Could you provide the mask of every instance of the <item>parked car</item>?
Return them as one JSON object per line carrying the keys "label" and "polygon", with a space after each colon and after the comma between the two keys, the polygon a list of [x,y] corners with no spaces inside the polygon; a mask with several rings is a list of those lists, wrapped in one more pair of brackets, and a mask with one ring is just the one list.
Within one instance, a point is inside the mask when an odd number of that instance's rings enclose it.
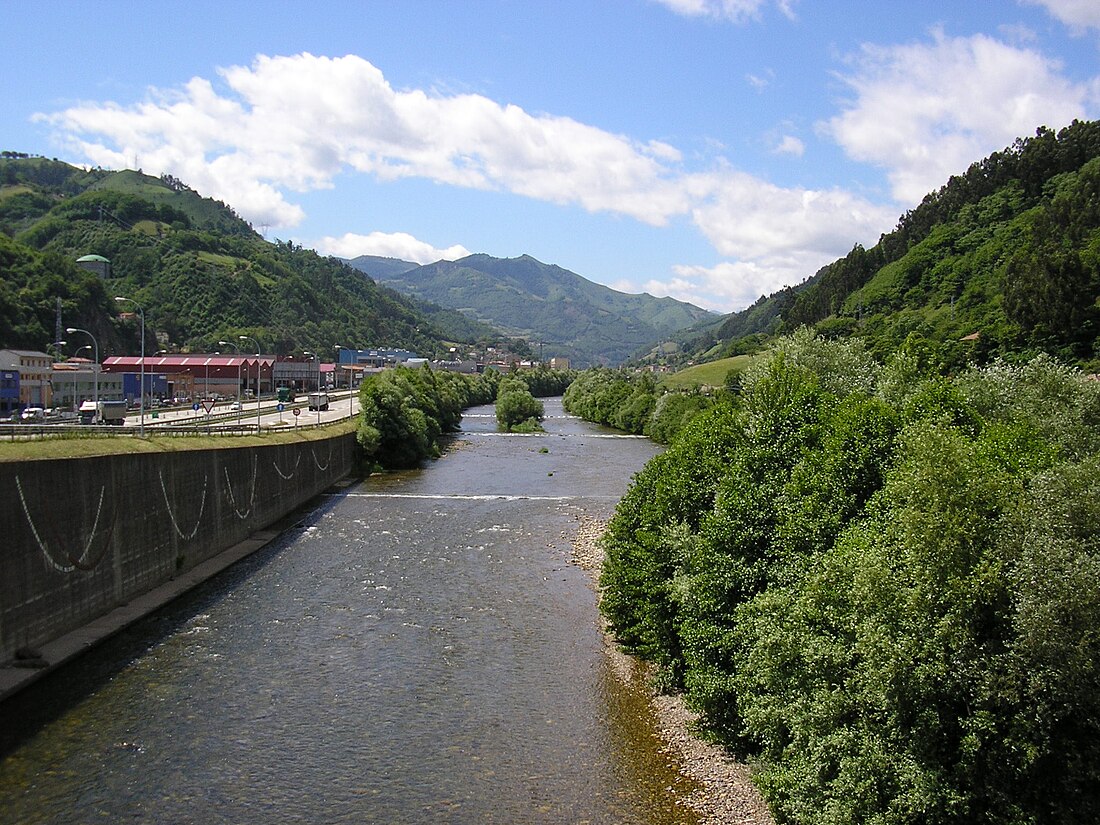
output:
{"label": "parked car", "polygon": [[45,421],[46,417],[45,410],[41,407],[29,407],[24,409],[21,415],[21,419],[23,423],[40,423]]}

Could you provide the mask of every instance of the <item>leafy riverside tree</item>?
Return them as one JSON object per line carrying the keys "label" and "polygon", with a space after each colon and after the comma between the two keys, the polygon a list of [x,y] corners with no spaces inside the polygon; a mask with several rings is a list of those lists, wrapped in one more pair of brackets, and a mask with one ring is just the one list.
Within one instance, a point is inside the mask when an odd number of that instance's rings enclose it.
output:
{"label": "leafy riverside tree", "polygon": [[501,380],[497,388],[496,415],[500,429],[504,431],[519,432],[530,432],[541,431],[541,422],[544,416],[544,405],[532,395],[527,383],[515,377],[509,377]]}
{"label": "leafy riverside tree", "polygon": [[472,376],[444,371],[434,371],[425,365],[419,369],[400,367],[367,377],[360,390],[361,413],[357,433],[357,440],[368,462],[384,469],[414,468],[424,459],[438,456],[440,435],[458,429],[462,410],[470,405],[490,403],[495,395],[495,375]]}
{"label": "leafy riverside tree", "polygon": [[713,736],[757,761],[757,781],[781,823],[1075,823],[1100,818],[1100,517],[1100,386],[1043,354],[1020,366],[997,362],[950,378],[939,374],[933,351],[914,336],[882,366],[870,359],[857,341],[825,341],[801,330],[744,373],[740,406],[721,404],[700,416],[636,476],[603,537],[602,610],[623,643],[660,665],[666,685],[682,688]]}
{"label": "leafy riverside tree", "polygon": [[650,373],[602,368],[591,368],[580,373],[565,392],[563,402],[566,410],[587,420],[636,434],[645,434],[660,443],[668,443],[697,416],[715,403],[713,399],[698,392],[664,392],[659,389]]}

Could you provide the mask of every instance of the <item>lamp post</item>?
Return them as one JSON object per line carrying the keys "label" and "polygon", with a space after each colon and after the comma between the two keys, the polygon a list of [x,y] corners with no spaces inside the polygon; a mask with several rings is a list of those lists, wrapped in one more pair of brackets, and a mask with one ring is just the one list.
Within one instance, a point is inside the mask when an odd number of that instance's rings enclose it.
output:
{"label": "lamp post", "polygon": [[77,332],[81,332],[88,335],[91,339],[93,343],[94,361],[93,373],[94,381],[94,401],[96,409],[96,413],[98,416],[98,373],[99,369],[98,352],[98,344],[96,338],[89,331],[79,328],[70,328],[65,329],[68,334]]}
{"label": "lamp post", "polygon": [[261,406],[260,401],[261,396],[260,387],[260,348],[258,343],[255,339],[245,335],[239,335],[238,338],[243,341],[246,340],[251,341],[256,347],[257,369],[256,397],[257,415],[257,433],[260,433],[260,410]]}
{"label": "lamp post", "polygon": [[[354,394],[352,390],[353,374],[350,365],[344,367],[347,378],[348,389],[349,393],[349,418],[354,417],[354,411],[353,404]],[[339,356],[343,349],[341,345],[337,344],[333,346],[337,353],[337,361],[339,362],[340,358]]]}
{"label": "lamp post", "polygon": [[321,372],[319,355],[309,351],[303,351],[303,354],[309,356],[317,362],[317,377],[316,400],[317,424],[320,425],[321,421]]}
{"label": "lamp post", "polygon": [[[241,371],[240,373],[241,364],[238,367],[238,388],[237,399],[238,425],[240,425],[242,412],[241,405]],[[227,341],[218,341],[219,345],[224,346],[233,346],[239,355],[240,350],[239,346],[235,343]]]}
{"label": "lamp post", "polygon": [[137,302],[130,298],[121,296],[115,296],[116,302],[128,302],[134,305],[138,309],[141,319],[141,338],[140,347],[141,359],[140,364],[139,421],[139,436],[144,436],[144,415],[145,407],[144,403],[145,387],[144,375],[145,341],[145,315],[144,310]]}

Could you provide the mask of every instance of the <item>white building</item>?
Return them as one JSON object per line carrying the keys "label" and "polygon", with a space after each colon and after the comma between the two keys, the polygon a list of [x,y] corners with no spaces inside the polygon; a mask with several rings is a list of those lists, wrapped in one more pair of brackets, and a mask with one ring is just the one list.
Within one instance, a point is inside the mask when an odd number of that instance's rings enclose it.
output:
{"label": "white building", "polygon": [[0,350],[0,368],[19,372],[19,401],[22,406],[46,407],[52,405],[51,385],[50,384],[52,358],[45,352],[10,349]]}

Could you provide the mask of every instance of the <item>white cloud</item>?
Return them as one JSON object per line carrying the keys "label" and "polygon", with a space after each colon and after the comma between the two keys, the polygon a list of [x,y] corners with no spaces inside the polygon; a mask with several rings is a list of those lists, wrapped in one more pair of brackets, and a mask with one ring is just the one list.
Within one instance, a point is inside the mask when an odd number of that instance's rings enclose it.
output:
{"label": "white cloud", "polygon": [[694,220],[720,254],[744,260],[760,259],[802,251],[813,254],[844,255],[855,242],[876,241],[881,233],[891,228],[897,217],[895,208],[878,206],[843,190],[818,190],[779,187],[744,173],[728,170],[710,179],[713,189],[693,212]]}
{"label": "white cloud", "polygon": [[801,283],[824,265],[848,253],[856,243],[871,245],[895,224],[897,207],[877,205],[844,191],[778,187],[753,176],[729,168],[694,180],[694,191],[698,204],[693,212],[694,221],[719,253],[731,259],[713,266],[681,265],[674,267],[672,279],[652,279],[641,288],[658,295],[668,295],[710,309],[728,312],[746,307],[762,295]]}
{"label": "white cloud", "polygon": [[657,279],[648,281],[643,288],[652,294],[669,296],[720,312],[729,312],[731,308],[740,309],[751,305],[762,295],[769,295],[784,287],[800,283],[824,265],[834,260],[838,256],[809,253],[795,253],[752,260],[722,262],[712,267],[681,265],[673,268],[673,277],[664,281]]}
{"label": "white cloud", "polygon": [[1094,0],[1023,0],[1026,4],[1042,6],[1054,17],[1074,29],[1083,30],[1087,28],[1100,28],[1100,5]]}
{"label": "white cloud", "polygon": [[784,135],[780,141],[773,150],[774,154],[789,155],[799,157],[803,156],[805,149],[804,143],[796,137],[789,135]]}
{"label": "white cloud", "polygon": [[774,79],[775,75],[773,70],[769,69],[761,74],[750,73],[746,75],[746,80],[752,88],[759,92],[761,92],[769,86]]}
{"label": "white cloud", "polygon": [[432,263],[441,260],[453,261],[468,256],[472,253],[461,245],[453,245],[444,249],[437,248],[406,233],[391,233],[373,232],[367,235],[347,233],[339,237],[325,237],[316,243],[315,247],[324,254],[350,259],[363,255],[389,257],[420,264]]}
{"label": "white cloud", "polygon": [[1060,74],[1061,65],[1033,50],[1011,46],[985,35],[950,38],[937,30],[931,42],[889,47],[866,45],[845,80],[856,96],[841,114],[819,126],[837,140],[850,157],[885,168],[895,197],[904,204],[916,204],[929,192],[941,187],[952,174],[962,173],[973,162],[1012,143],[1018,137],[1033,134],[1040,125],[1057,129],[1077,118],[1087,118],[1090,107],[1095,105],[1097,87],[1072,83]]}
{"label": "white cloud", "polygon": [[[677,14],[695,17],[706,17],[729,20],[736,23],[741,23],[759,18],[763,7],[772,4],[773,0],[656,0]],[[774,4],[780,12],[790,19],[794,19],[793,0],[774,0]]]}
{"label": "white cloud", "polygon": [[[779,187],[719,163],[704,171],[685,171],[680,149],[664,142],[632,140],[561,116],[537,115],[472,94],[442,96],[419,90],[395,91],[373,65],[357,57],[330,59],[304,54],[290,57],[260,57],[249,67],[223,69],[221,89],[198,77],[176,91],[154,91],[139,105],[86,104],[44,117],[73,142],[92,163],[120,169],[137,157],[147,172],[171,172],[204,193],[224,200],[255,225],[290,227],[302,219],[302,208],[288,200],[289,194],[330,187],[350,169],[382,179],[415,177],[453,186],[501,191],[544,201],[626,216],[657,227],[688,216],[721,255],[738,259],[712,278],[699,268],[686,267],[697,283],[725,284],[717,294],[741,301],[746,290],[729,285],[732,271],[755,292],[765,282],[773,289],[801,281],[826,259],[845,254],[855,241],[870,242],[894,224],[896,207],[884,209],[844,191]],[[404,233],[323,237],[318,248],[341,257],[376,254],[422,263],[469,254],[461,245],[441,250]],[[803,145],[789,136],[778,145],[779,151],[798,155]],[[693,290],[683,273],[667,289]]]}
{"label": "white cloud", "polygon": [[640,143],[561,116],[532,115],[517,106],[503,105],[478,95],[435,96],[421,90],[395,91],[375,66],[358,57],[328,58],[302,54],[288,57],[258,57],[250,67],[235,66],[220,72],[227,88],[220,94],[209,81],[195,78],[178,92],[153,91],[145,102],[131,107],[90,103],[39,117],[49,122],[93,163],[119,168],[131,165],[135,156],[146,171],[172,173],[199,189],[234,204],[248,219],[276,226],[294,226],[303,215],[279,190],[304,191],[332,186],[335,175],[348,168],[386,179],[418,177],[452,185],[509,192],[554,203],[578,205],[589,211],[613,211],[656,226],[689,208],[671,165],[680,160],[676,148],[658,141]]}

